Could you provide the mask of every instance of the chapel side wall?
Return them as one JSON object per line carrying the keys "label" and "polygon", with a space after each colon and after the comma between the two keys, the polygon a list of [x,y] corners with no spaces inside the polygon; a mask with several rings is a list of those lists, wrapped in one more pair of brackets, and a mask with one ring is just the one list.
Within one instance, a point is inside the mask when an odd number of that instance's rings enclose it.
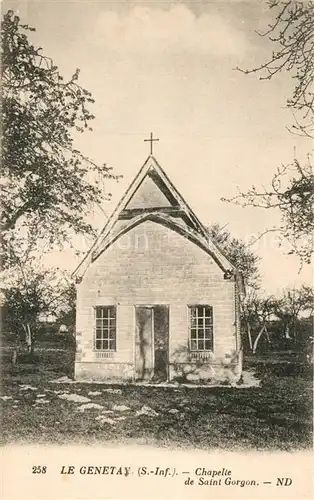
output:
{"label": "chapel side wall", "polygon": [[[104,364],[128,365],[127,373],[132,376],[132,366],[134,358],[134,305],[165,304],[170,305],[170,329],[169,333],[170,353],[170,362],[176,362],[177,353],[186,351],[188,336],[188,305],[199,304],[212,304],[214,315],[214,358],[219,359],[236,349],[235,307],[235,283],[224,279],[222,271],[214,260],[195,244],[172,230],[152,221],[145,221],[122,236],[101,255],[87,270],[82,282],[78,287],[77,312],[77,329],[78,351],[76,359],[77,363],[99,363],[101,368]],[[117,305],[117,352],[113,353],[110,359],[96,359],[96,354],[93,350],[94,312],[93,308],[97,305]],[[120,368],[116,366],[112,373],[121,373]],[[184,361],[189,362],[187,352]]]}

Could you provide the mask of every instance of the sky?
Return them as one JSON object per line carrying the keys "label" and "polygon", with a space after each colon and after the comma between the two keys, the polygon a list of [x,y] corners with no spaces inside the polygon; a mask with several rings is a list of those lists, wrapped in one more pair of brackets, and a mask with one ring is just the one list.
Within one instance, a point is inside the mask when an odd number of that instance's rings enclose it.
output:
{"label": "sky", "polygon": [[[107,191],[112,193],[112,201],[103,204],[102,209],[92,216],[97,227],[101,229],[109,215],[149,154],[149,145],[144,141],[152,131],[159,140],[154,147],[154,155],[182,195],[205,225],[217,222],[226,227],[234,236],[243,238],[247,242],[279,221],[278,212],[253,208],[241,208],[220,200],[236,195],[238,186],[243,192],[253,186],[268,186],[277,166],[291,162],[295,153],[303,160],[310,147],[308,140],[291,135],[286,129],[292,122],[291,112],[284,106],[292,88],[291,74],[284,73],[269,81],[260,81],[256,75],[245,75],[234,68],[254,68],[270,56],[272,48],[266,38],[257,35],[256,30],[264,30],[271,20],[266,2],[246,1],[132,1],[70,0],[12,1],[6,0],[2,10],[16,9],[22,21],[36,28],[31,41],[57,64],[63,77],[69,76],[80,67],[80,84],[91,92],[96,102],[91,110],[96,117],[91,131],[76,138],[78,148],[96,161],[112,166],[115,173],[124,175],[120,182],[108,182]],[[275,293],[284,287],[313,282],[312,270],[306,265],[299,273],[299,261],[279,246],[275,233],[270,233],[252,247],[261,258],[260,267],[264,291]],[[72,270],[77,264],[69,253],[53,257]],[[84,251],[87,247],[87,241],[82,239],[79,244]]]}

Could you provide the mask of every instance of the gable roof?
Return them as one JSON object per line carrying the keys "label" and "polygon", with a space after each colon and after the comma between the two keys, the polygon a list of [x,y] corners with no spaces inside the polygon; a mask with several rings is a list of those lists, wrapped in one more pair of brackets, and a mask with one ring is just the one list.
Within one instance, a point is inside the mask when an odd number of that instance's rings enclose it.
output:
{"label": "gable roof", "polygon": [[122,235],[145,220],[152,220],[168,227],[180,233],[195,243],[205,251],[210,254],[223,271],[235,271],[234,267],[225,256],[210,239],[206,229],[172,183],[153,155],[150,155],[132,182],[88,252],[73,274],[77,277],[82,276],[91,262],[95,261],[102,253]]}

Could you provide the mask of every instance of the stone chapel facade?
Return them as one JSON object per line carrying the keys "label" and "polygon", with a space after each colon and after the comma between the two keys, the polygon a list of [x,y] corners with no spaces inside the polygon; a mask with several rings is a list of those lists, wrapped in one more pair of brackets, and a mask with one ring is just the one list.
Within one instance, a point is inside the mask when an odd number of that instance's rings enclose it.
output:
{"label": "stone chapel facade", "polygon": [[219,249],[211,242],[205,228],[178,192],[154,157],[150,155],[115,210],[90,251],[75,272],[77,280],[77,302],[75,378],[79,380],[100,380],[106,382],[199,382],[204,383],[235,382],[241,377],[242,363],[240,329],[239,295],[243,289],[241,276]]}

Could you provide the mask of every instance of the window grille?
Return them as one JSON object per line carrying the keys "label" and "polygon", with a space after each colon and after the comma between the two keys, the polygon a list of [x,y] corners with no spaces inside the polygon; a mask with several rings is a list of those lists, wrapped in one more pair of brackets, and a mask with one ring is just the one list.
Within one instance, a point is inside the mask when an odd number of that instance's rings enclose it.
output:
{"label": "window grille", "polygon": [[97,306],[95,309],[95,319],[96,323],[95,328],[95,339],[94,346],[96,351],[116,351],[116,310],[115,306]]}
{"label": "window grille", "polygon": [[196,351],[213,351],[213,310],[211,306],[204,306],[196,305],[194,306],[189,306],[189,347],[191,352]]}

